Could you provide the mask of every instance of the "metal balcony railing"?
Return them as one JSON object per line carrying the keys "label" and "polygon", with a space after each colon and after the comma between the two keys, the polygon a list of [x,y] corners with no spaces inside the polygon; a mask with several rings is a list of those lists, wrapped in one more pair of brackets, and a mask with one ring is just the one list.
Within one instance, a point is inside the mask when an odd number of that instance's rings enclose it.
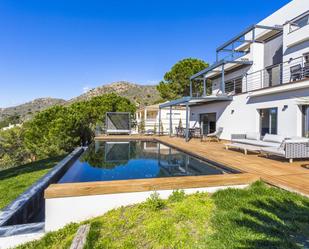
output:
{"label": "metal balcony railing", "polygon": [[255,72],[244,75],[243,81],[243,88],[242,92],[247,92],[255,90],[262,89],[279,85],[287,83],[292,82],[298,81],[307,78],[309,79],[309,63],[305,61],[304,57],[297,57],[299,58],[292,59],[286,62],[281,63]]}

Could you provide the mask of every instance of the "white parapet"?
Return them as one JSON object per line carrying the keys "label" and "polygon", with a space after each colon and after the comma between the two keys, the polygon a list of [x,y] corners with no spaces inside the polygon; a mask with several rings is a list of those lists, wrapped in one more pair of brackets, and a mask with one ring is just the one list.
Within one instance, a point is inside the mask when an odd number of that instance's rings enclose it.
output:
{"label": "white parapet", "polygon": [[[54,198],[46,199],[45,204],[45,214],[46,218],[45,223],[45,231],[53,231],[59,229],[72,222],[79,222],[102,215],[108,211],[123,206],[135,204],[145,201],[154,191],[147,191],[145,192],[141,192],[119,193],[115,194],[93,195],[86,196]],[[185,189],[183,190],[188,194],[199,192],[207,192],[212,193],[218,190],[229,188],[243,188],[249,185],[247,184],[241,184],[243,185],[223,186],[198,188]],[[161,198],[167,198],[174,190],[160,190],[156,193],[159,193]]]}

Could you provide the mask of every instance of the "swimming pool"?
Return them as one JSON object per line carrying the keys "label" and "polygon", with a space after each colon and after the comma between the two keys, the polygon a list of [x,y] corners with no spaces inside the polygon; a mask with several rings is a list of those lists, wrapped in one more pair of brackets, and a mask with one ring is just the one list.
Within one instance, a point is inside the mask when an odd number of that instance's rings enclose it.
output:
{"label": "swimming pool", "polygon": [[154,141],[95,141],[73,164],[61,178],[58,183],[89,182],[96,181],[128,180],[133,179],[160,178],[164,177],[210,175],[215,175],[237,173],[235,170],[209,162],[201,160],[193,156],[158,142]]}

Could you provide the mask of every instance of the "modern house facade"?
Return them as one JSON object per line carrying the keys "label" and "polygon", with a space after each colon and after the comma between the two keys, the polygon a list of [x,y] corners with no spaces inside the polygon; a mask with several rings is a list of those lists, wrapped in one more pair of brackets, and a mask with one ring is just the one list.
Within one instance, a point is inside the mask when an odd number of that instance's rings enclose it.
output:
{"label": "modern house facade", "polygon": [[[211,133],[219,127],[223,127],[222,139],[230,139],[232,134],[247,132],[259,132],[262,136],[266,134],[278,134],[286,137],[303,136],[309,136],[309,5],[308,0],[293,0],[257,24],[250,27],[216,49],[217,59],[215,63],[209,67],[190,77],[190,96],[161,105],[160,108],[166,108],[176,105],[185,106],[188,113],[186,121],[190,127],[200,127],[204,134]],[[201,89],[202,84],[202,92],[195,89]]]}
{"label": "modern house facade", "polygon": [[[136,118],[137,126],[136,124],[137,131],[141,133],[146,132],[144,133],[150,132],[157,133],[159,130],[164,133],[169,133],[170,129],[170,114],[171,116],[171,126],[172,132],[174,132],[174,128],[181,123],[185,126],[185,122],[186,114],[184,107],[176,106],[172,109],[172,114],[169,108],[164,108],[159,112],[159,104],[152,105],[146,106],[137,110],[136,114]],[[159,125],[159,120],[161,120],[161,125]]]}

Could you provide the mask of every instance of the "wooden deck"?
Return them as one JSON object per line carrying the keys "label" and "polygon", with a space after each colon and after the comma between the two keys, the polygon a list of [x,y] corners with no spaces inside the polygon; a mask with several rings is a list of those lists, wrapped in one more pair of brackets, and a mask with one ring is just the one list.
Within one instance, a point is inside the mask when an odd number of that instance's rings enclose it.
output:
{"label": "wooden deck", "polygon": [[258,179],[258,177],[252,174],[245,173],[243,174],[229,174],[205,176],[170,177],[146,179],[128,180],[103,181],[99,182],[68,183],[62,184],[52,184],[45,192],[45,198],[54,198],[78,196],[96,195],[121,193],[138,192],[151,191],[166,190],[179,189],[202,188],[223,186],[244,185],[252,183]]}
{"label": "wooden deck", "polygon": [[51,198],[90,195],[134,192],[147,191],[169,189],[192,188],[235,185],[248,184],[260,179],[272,185],[307,196],[309,196],[309,166],[307,170],[305,165],[309,165],[309,161],[296,161],[291,164],[286,160],[278,158],[267,158],[253,153],[246,155],[239,151],[233,150],[225,150],[224,142],[202,142],[197,139],[193,139],[187,142],[180,138],[173,138],[166,136],[146,136],[132,135],[130,136],[107,136],[97,137],[96,140],[155,140],[179,149],[189,154],[213,161],[242,172],[239,174],[230,174],[206,176],[198,176],[176,177],[130,180],[103,182],[76,183],[58,184],[52,184],[45,192],[45,198]]}
{"label": "wooden deck", "polygon": [[[184,139],[180,138],[165,136],[153,136],[152,138],[161,142],[182,150],[190,154],[193,154],[203,158],[217,162],[231,168],[233,168],[242,172],[252,174],[266,182],[275,186],[304,195],[309,196],[309,160],[296,160],[292,163],[290,163],[286,160],[276,157],[268,158],[252,153],[245,155],[240,151],[236,150],[225,150],[224,144],[228,141],[216,142],[202,142],[198,139],[192,139],[188,142],[185,142]],[[135,136],[122,137],[98,137],[97,140],[106,139],[142,139],[146,138],[150,140],[151,136]]]}

